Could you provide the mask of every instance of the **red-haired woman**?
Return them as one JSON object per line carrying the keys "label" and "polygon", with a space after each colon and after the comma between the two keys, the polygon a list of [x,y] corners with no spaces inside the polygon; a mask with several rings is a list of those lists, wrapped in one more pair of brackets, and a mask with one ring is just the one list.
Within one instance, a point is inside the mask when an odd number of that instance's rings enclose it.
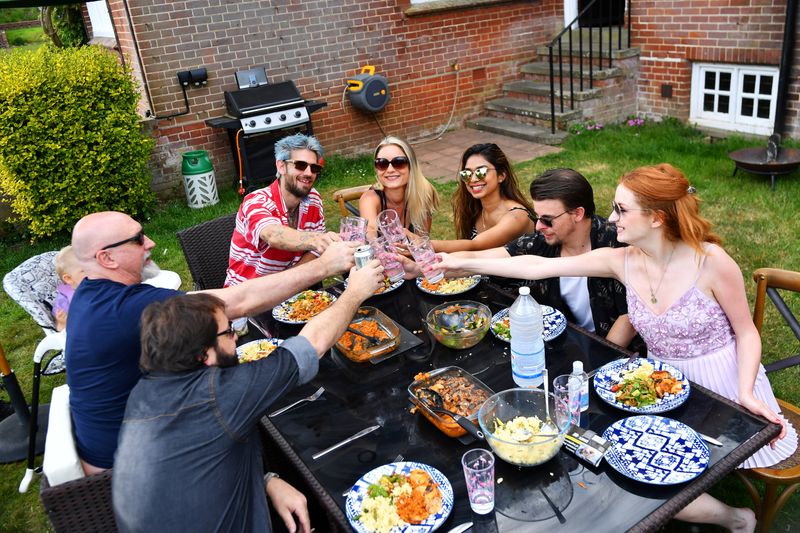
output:
{"label": "red-haired woman", "polygon": [[[442,268],[530,279],[539,279],[560,276],[590,276],[615,278],[626,284],[629,320],[647,344],[650,357],[665,361],[683,371],[689,379],[739,403],[753,413],[784,426],[778,438],[745,461],[740,467],[747,468],[771,466],[792,455],[797,447],[797,433],[788,421],[778,414],[780,410],[761,364],[761,340],[750,316],[742,274],[737,264],[720,246],[720,239],[710,231],[710,223],[700,215],[696,192],[679,170],[668,164],[637,168],[622,176],[616,192],[609,221],[616,223],[618,241],[630,244],[627,248],[602,248],[580,256],[548,259],[532,256],[481,260],[442,255]],[[734,531],[752,531],[756,523],[752,511],[746,508],[732,508],[704,493],[677,515],[680,520],[718,524]]]}

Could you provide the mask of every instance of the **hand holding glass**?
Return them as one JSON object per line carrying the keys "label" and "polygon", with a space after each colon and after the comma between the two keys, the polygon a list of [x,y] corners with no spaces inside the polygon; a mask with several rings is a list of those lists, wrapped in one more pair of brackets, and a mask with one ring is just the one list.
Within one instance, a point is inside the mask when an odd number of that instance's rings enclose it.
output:
{"label": "hand holding glass", "polygon": [[436,258],[434,250],[430,241],[427,237],[419,237],[409,241],[409,249],[415,261],[419,266],[428,283],[436,283],[442,280],[444,275],[442,271],[436,268]]}
{"label": "hand holding glass", "polygon": [[402,264],[396,256],[396,251],[392,243],[384,237],[380,237],[372,240],[370,244],[373,250],[375,258],[379,260],[384,269],[384,274],[394,283],[402,279],[405,272]]}
{"label": "hand holding glass", "polygon": [[571,416],[572,424],[577,425],[580,423],[581,393],[581,379],[574,375],[568,374],[556,376],[553,381],[553,393],[556,398],[563,400],[563,402],[555,401],[556,415],[556,419],[560,426],[566,418]]}
{"label": "hand holding glass", "polygon": [[405,244],[407,240],[404,229],[401,223],[398,213],[392,209],[388,209],[378,213],[377,219],[377,223],[383,237],[394,243],[397,242],[401,242]]}
{"label": "hand holding glass", "polygon": [[462,462],[468,493],[470,504],[472,511],[478,514],[487,514],[493,510],[495,501],[494,490],[494,454],[484,449],[474,449],[466,452],[462,457]]}
{"label": "hand holding glass", "polygon": [[366,242],[367,219],[360,217],[343,217],[340,221],[340,235],[343,241]]}

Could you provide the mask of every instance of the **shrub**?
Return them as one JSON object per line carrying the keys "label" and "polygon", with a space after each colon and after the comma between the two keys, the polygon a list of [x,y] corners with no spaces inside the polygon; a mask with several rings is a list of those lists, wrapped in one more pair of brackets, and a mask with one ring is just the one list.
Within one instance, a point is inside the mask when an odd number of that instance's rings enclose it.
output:
{"label": "shrub", "polygon": [[568,132],[574,135],[580,135],[587,132],[596,131],[601,131],[604,127],[602,123],[599,123],[593,120],[591,120],[585,123],[575,123],[569,126]]}
{"label": "shrub", "polygon": [[120,210],[135,216],[143,213],[154,201],[147,165],[154,141],[143,134],[137,111],[138,96],[133,80],[110,53],[98,47],[58,49],[45,45],[34,52],[16,50],[0,56],[0,191],[10,196],[12,209],[20,222],[26,226],[34,240],[68,230],[82,215],[101,210]]}

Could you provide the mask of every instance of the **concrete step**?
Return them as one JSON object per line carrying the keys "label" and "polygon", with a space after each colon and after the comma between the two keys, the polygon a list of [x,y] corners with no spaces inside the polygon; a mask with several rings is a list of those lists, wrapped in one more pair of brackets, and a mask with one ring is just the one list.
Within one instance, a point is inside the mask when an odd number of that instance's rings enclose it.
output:
{"label": "concrete step", "polygon": [[[602,52],[599,49],[599,44],[594,44],[590,54],[588,43],[584,45],[582,51],[576,42],[573,46],[571,57],[576,58],[582,57],[587,58],[591,57],[607,59],[610,55],[613,60],[619,60],[637,56],[640,54],[640,49],[636,47],[617,49],[613,48],[609,53],[608,44],[604,42]],[[537,53],[543,61],[549,57],[549,49],[547,46],[537,47]],[[562,45],[562,53],[565,58],[570,56],[568,42],[567,44]],[[558,48],[554,46],[553,51],[554,57],[557,61],[558,52]]]}
{"label": "concrete step", "polygon": [[548,129],[518,122],[495,117],[481,116],[466,121],[467,126],[471,128],[509,136],[543,144],[554,145],[560,144],[568,136],[567,132],[557,130],[555,134],[551,134],[549,127]]}
{"label": "concrete step", "polygon": [[[520,68],[521,72],[526,75],[543,76],[549,79],[550,71],[550,67],[548,61],[540,61],[532,63],[527,63]],[[601,68],[599,69],[595,67],[592,72],[593,80],[606,80],[623,76],[623,72],[621,68],[612,66],[611,68]],[[589,69],[585,66],[583,70],[583,79],[589,79]],[[563,73],[566,78],[569,74],[569,64],[563,66]],[[576,78],[580,74],[573,64],[573,73]],[[554,72],[557,77],[558,74],[558,64],[554,64]]]}
{"label": "concrete step", "polygon": [[[485,108],[490,111],[511,115],[525,119],[529,119],[549,122],[551,117],[549,104],[542,103],[519,99],[506,97],[502,97],[485,102]],[[572,110],[566,110],[562,113],[556,109],[556,119],[557,123],[565,123],[577,120],[582,117],[582,112],[580,109]]]}
{"label": "concrete step", "polygon": [[582,28],[574,27],[571,32],[566,32],[560,39],[563,47],[567,47],[571,39],[574,48],[582,41],[586,46],[591,40],[594,44],[598,44],[602,41],[605,47],[611,40],[612,48],[623,48],[627,46],[628,40],[628,32],[626,27]]}
{"label": "concrete step", "polygon": [[[503,89],[507,97],[513,97],[516,95],[522,95],[532,100],[544,102],[549,102],[550,94],[550,85],[549,81],[543,82],[536,82],[529,80],[517,80],[503,85]],[[577,82],[574,87],[574,101],[584,101],[600,97],[602,92],[600,88],[588,89],[588,83],[584,84],[584,90],[580,90]],[[567,82],[564,88],[564,99],[570,98],[571,93]],[[557,99],[560,94],[560,90],[557,81],[554,86],[554,92]]]}

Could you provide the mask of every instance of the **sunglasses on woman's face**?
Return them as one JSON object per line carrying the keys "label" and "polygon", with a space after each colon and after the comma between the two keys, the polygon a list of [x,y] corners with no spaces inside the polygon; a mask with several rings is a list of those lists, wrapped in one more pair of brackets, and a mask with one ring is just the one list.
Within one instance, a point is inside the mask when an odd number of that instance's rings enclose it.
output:
{"label": "sunglasses on woman's face", "polygon": [[409,166],[409,159],[404,156],[397,156],[390,160],[385,158],[376,158],[374,162],[375,168],[379,170],[384,171],[388,169],[390,164],[395,170],[403,170]]}
{"label": "sunglasses on woman's face", "polygon": [[461,180],[465,182],[469,182],[472,178],[474,176],[476,180],[482,180],[486,177],[490,170],[494,170],[493,167],[484,166],[480,166],[473,170],[465,168],[459,171],[459,176]]}
{"label": "sunglasses on woman's face", "polygon": [[310,163],[300,160],[286,160],[287,163],[292,163],[297,171],[304,172],[310,165],[311,171],[314,175],[318,174],[322,171],[323,167],[321,165]]}

